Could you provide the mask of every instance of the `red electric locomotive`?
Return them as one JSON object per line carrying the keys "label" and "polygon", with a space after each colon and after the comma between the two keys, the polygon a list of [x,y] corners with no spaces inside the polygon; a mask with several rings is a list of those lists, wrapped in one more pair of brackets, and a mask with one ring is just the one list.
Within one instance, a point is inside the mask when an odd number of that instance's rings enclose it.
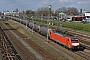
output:
{"label": "red electric locomotive", "polygon": [[78,48],[79,50],[80,44],[80,43],[78,39],[79,38],[77,38],[73,36],[69,36],[62,32],[50,31],[49,37],[51,38],[49,39],[52,39],[56,41],[57,42],[58,42],[63,45],[71,49],[77,49]]}

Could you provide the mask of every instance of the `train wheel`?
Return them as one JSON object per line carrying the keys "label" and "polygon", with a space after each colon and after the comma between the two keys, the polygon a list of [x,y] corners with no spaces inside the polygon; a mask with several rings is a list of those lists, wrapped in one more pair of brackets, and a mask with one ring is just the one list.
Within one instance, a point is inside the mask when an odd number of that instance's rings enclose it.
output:
{"label": "train wheel", "polygon": [[84,47],[80,47],[79,50],[83,51],[84,49]]}

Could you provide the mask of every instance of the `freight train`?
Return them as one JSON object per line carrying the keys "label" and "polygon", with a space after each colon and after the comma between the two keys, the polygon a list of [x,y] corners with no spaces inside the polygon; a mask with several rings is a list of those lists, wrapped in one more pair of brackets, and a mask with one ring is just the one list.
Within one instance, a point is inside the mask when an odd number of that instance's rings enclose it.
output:
{"label": "freight train", "polygon": [[[68,49],[75,50],[83,50],[83,47],[80,47],[80,42],[78,38],[72,35],[66,34],[66,33],[61,31],[57,31],[53,29],[49,28],[46,26],[44,26],[40,24],[30,21],[24,20],[22,20],[18,18],[12,17],[8,17],[11,18],[13,20],[14,20],[22,24],[26,25],[30,28],[44,36],[47,36],[51,39],[55,41],[56,42],[57,42],[62,45],[68,48]],[[47,35],[47,34],[48,34],[49,35]]]}

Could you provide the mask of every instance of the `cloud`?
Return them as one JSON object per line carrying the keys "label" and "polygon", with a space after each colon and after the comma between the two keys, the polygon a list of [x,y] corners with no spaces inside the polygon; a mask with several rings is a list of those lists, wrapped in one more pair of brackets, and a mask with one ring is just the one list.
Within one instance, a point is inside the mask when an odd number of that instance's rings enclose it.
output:
{"label": "cloud", "polygon": [[39,7],[44,6],[48,4],[49,4],[49,0],[44,0],[38,3],[38,5]]}
{"label": "cloud", "polygon": [[40,3],[44,4],[48,4],[50,2],[48,0],[44,0]]}
{"label": "cloud", "polygon": [[40,6],[44,6],[51,5],[55,5],[56,1],[52,0],[51,1],[49,0],[43,0],[37,5]]}
{"label": "cloud", "polygon": [[8,2],[9,1],[3,0],[1,0],[0,3],[0,4],[4,4]]}
{"label": "cloud", "polygon": [[76,3],[80,4],[90,4],[90,1],[84,0],[86,1],[80,1]]}
{"label": "cloud", "polygon": [[70,2],[74,0],[72,0],[58,0],[61,2]]}
{"label": "cloud", "polygon": [[55,2],[56,1],[52,1],[51,4],[54,4]]}
{"label": "cloud", "polygon": [[76,4],[72,4],[72,5],[69,6],[71,7],[76,7]]}

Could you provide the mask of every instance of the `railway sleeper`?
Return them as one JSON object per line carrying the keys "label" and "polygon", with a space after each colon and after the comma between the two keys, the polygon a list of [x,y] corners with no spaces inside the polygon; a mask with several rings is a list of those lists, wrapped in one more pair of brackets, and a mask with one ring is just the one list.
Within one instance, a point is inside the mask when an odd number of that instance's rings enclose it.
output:
{"label": "railway sleeper", "polygon": [[2,60],[18,60],[16,59],[22,60],[21,57],[20,57],[15,49],[6,35],[3,30],[3,28],[2,30],[0,26],[0,29],[2,32],[0,39],[0,48],[2,56]]}

